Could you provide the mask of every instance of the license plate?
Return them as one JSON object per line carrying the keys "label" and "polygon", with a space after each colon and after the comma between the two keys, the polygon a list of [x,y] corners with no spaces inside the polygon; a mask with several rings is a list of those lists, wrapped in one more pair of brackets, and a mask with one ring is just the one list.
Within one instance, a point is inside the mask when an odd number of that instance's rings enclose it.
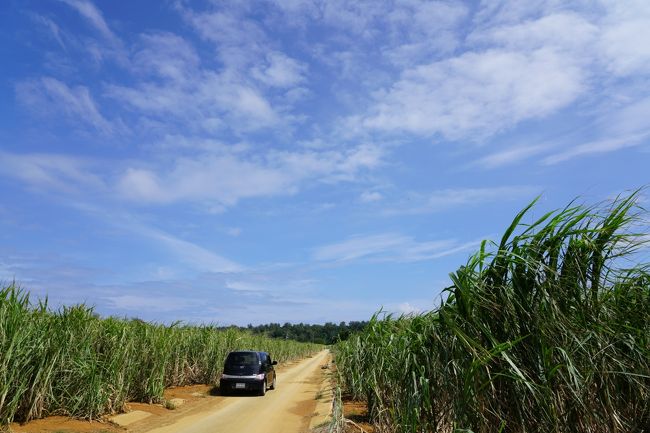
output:
{"label": "license plate", "polygon": [[236,383],[235,386],[236,389],[244,389],[245,387],[245,383]]}

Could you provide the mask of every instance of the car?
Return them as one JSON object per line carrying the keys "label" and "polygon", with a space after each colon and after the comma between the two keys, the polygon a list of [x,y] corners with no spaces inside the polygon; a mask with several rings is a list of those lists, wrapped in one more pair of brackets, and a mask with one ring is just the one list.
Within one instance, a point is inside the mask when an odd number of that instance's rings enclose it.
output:
{"label": "car", "polygon": [[232,351],[227,356],[224,364],[223,373],[220,380],[220,391],[222,395],[228,395],[234,392],[245,391],[254,392],[263,397],[268,389],[274,390],[276,386],[276,373],[274,367],[278,362],[271,359],[270,354],[266,352],[254,351]]}

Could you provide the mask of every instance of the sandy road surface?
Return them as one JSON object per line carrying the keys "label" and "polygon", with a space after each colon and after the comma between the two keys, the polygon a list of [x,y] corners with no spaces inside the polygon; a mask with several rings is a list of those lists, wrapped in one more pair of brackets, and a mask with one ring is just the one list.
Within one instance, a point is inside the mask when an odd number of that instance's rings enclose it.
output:
{"label": "sandy road surface", "polygon": [[322,351],[315,356],[307,359],[278,373],[276,390],[268,391],[265,397],[249,396],[232,396],[220,398],[211,405],[189,413],[162,426],[147,426],[144,421],[136,430],[149,433],[300,433],[308,431],[309,422],[316,405],[315,397],[319,389],[321,373],[319,367],[327,361],[328,351]]}

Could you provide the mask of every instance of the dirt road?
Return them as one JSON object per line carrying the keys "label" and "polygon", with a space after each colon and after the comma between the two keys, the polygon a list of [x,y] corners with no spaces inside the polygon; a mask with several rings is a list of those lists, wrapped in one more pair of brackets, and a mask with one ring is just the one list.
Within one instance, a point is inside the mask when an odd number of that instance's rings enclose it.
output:
{"label": "dirt road", "polygon": [[142,421],[135,429],[130,431],[153,433],[300,433],[308,431],[309,422],[316,406],[316,395],[320,387],[322,374],[319,367],[327,361],[328,351],[323,351],[313,357],[306,359],[295,365],[278,372],[276,390],[268,391],[265,397],[247,396],[219,397],[209,404],[178,417],[164,421],[164,425],[147,425],[147,421]]}

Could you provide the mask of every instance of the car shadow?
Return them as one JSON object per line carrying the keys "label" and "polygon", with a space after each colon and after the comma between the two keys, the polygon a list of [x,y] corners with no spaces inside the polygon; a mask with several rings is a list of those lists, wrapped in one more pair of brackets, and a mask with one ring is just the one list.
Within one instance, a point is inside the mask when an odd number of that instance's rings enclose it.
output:
{"label": "car shadow", "polygon": [[[215,385],[209,391],[209,396],[236,397],[260,397],[257,393],[253,391],[234,391],[223,393],[219,386]],[[272,390],[267,390],[268,392]]]}

